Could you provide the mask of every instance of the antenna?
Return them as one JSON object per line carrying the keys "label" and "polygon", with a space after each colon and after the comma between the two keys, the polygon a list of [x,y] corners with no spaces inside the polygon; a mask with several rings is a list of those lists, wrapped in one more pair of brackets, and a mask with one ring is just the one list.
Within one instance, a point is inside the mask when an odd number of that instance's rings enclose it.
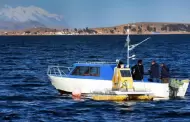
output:
{"label": "antenna", "polygon": [[130,59],[129,54],[129,50],[130,50],[129,46],[130,42],[129,33],[129,29],[127,29],[127,35],[128,33],[127,37],[127,41],[126,39],[127,43],[127,68],[129,68],[129,57]]}
{"label": "antenna", "polygon": [[131,30],[127,29],[127,35],[128,33],[125,45],[126,48],[127,46],[127,68],[129,68],[130,62],[130,58],[136,58],[135,57],[135,55],[133,55],[130,57],[130,54],[129,54],[131,50],[132,50],[144,42],[150,39],[150,37],[147,38],[139,43],[132,45],[130,45],[130,36],[129,38],[130,31]]}

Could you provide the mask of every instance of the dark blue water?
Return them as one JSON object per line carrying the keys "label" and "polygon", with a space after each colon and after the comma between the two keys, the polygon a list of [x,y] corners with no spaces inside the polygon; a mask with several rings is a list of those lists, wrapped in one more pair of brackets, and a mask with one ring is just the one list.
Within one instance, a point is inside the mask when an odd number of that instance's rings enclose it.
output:
{"label": "dark blue water", "polygon": [[[79,101],[72,100],[69,96],[60,96],[51,84],[47,77],[46,73],[48,65],[56,65],[58,64],[67,66],[71,66],[76,61],[115,61],[115,59],[125,56],[125,50],[123,48],[126,36],[60,36],[22,37],[16,36],[18,37],[0,37],[0,47],[1,45],[0,54],[0,121],[34,122],[43,121],[59,122],[68,121],[106,121],[110,122],[127,121],[177,121],[175,122],[184,121],[190,121],[190,90],[188,89],[185,99],[163,101],[143,102],[98,102],[88,99],[83,99]],[[190,78],[190,35],[156,35],[151,37],[151,40],[144,43],[139,47],[137,47],[133,53],[139,58],[143,59],[144,64],[147,70],[150,65],[150,61],[154,59],[159,63],[163,62],[169,65],[173,77],[177,77]],[[132,43],[136,43],[148,37],[149,36],[131,36]],[[137,61],[133,60],[132,65]]]}

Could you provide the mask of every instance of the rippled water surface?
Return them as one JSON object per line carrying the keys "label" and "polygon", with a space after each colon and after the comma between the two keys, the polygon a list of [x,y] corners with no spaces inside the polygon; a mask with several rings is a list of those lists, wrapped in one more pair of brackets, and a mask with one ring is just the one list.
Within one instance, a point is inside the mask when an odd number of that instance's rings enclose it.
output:
{"label": "rippled water surface", "polygon": [[[34,122],[43,121],[59,122],[68,121],[107,121],[111,122],[126,121],[173,121],[179,122],[180,121],[190,121],[190,93],[189,89],[184,99],[162,101],[142,102],[99,102],[88,99],[83,99],[79,101],[75,101],[69,96],[60,96],[59,94],[51,84],[46,75],[48,65],[61,65],[70,66],[76,61],[112,61],[125,55],[123,47],[125,42],[125,36],[46,36],[36,37],[24,36],[8,37],[0,37],[0,47],[1,45],[0,54],[0,121]],[[146,70],[150,65],[150,61],[153,59],[158,61],[159,63],[164,62],[169,65],[173,77],[177,77],[190,78],[190,35],[156,35],[151,37],[151,39],[135,49],[133,52],[139,58],[143,59]],[[136,43],[148,37],[149,36],[131,36],[132,43]],[[136,61],[135,59],[132,63],[133,65]]]}

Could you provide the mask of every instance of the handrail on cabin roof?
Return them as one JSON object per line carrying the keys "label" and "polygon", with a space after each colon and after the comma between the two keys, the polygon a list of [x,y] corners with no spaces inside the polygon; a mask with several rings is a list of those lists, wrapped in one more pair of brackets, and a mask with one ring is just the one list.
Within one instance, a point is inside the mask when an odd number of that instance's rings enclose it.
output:
{"label": "handrail on cabin roof", "polygon": [[78,61],[77,64],[83,63],[88,64],[116,64],[116,62],[88,62],[82,61]]}

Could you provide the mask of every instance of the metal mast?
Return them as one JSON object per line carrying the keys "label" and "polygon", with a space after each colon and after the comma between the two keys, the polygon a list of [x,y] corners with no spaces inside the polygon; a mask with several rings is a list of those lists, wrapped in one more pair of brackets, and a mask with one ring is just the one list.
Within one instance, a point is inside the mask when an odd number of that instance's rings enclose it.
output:
{"label": "metal mast", "polygon": [[126,39],[127,43],[127,68],[129,68],[129,59],[130,61],[129,53],[130,49],[129,46],[130,42],[129,33],[129,29],[127,29],[128,36],[127,37],[127,41]]}

